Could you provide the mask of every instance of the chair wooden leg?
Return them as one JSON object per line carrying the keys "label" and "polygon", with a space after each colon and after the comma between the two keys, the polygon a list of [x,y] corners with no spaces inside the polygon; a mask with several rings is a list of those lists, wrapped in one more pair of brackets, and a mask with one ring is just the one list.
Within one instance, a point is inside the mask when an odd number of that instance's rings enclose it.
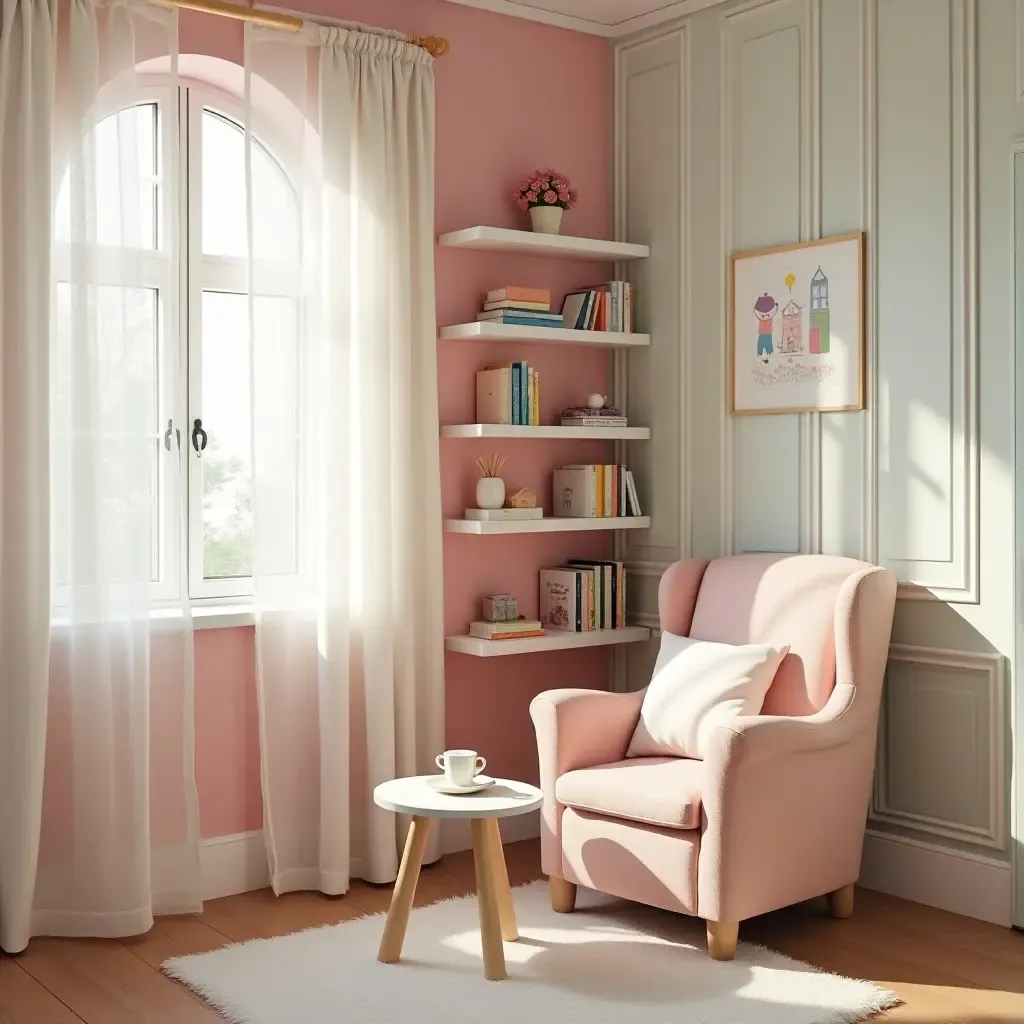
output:
{"label": "chair wooden leg", "polygon": [[394,963],[399,961],[412,905],[414,899],[424,851],[431,825],[431,818],[414,817],[409,829],[404,852],[378,952],[378,961],[385,963]]}
{"label": "chair wooden leg", "polygon": [[548,880],[550,901],[553,910],[558,913],[570,913],[574,910],[577,893],[577,885],[552,874]]}
{"label": "chair wooden leg", "polygon": [[706,921],[708,951],[711,958],[720,961],[729,961],[733,959],[736,951],[738,936],[738,922],[720,922]]}
{"label": "chair wooden leg", "polygon": [[487,980],[504,980],[507,976],[501,932],[500,918],[495,886],[495,870],[492,860],[492,847],[488,834],[487,820],[474,818],[471,822],[477,890],[477,897],[483,955],[484,975]]}
{"label": "chair wooden leg", "polygon": [[855,888],[852,883],[828,894],[827,899],[829,910],[832,917],[839,919],[847,919],[853,916]]}

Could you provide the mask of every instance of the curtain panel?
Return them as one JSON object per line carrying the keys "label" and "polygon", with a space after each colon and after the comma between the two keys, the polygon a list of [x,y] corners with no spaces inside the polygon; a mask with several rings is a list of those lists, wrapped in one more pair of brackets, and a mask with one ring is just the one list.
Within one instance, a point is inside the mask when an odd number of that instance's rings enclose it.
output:
{"label": "curtain panel", "polygon": [[156,153],[177,153],[177,118],[160,117],[136,69],[144,59],[167,58],[174,78],[177,60],[177,13],[143,2],[74,0],[61,13],[39,0],[4,0],[0,58],[0,239],[0,354],[3,394],[2,530],[0,534],[0,943],[10,953],[24,948],[32,934],[118,936],[147,931],[157,913],[197,911],[201,906],[192,740],[193,649],[182,560],[164,557],[180,549],[182,454],[160,445],[161,418],[173,408],[180,368],[158,354],[177,334],[170,295],[177,286],[178,247],[173,158],[159,168]]}
{"label": "curtain panel", "polygon": [[[291,416],[273,338],[262,339],[253,301],[254,513],[258,683],[266,838],[275,892],[304,888],[344,894],[354,876],[383,883],[396,877],[404,825],[372,804],[372,789],[383,780],[433,771],[433,756],[443,744],[444,700],[441,544],[433,259],[433,57],[396,36],[309,25],[299,38],[247,25],[246,59],[251,132],[283,132],[302,169],[293,176],[303,204],[306,337],[298,417]],[[282,564],[278,539],[289,515],[301,516],[297,583]],[[281,459],[301,459],[301,493],[286,501],[280,492]]]}

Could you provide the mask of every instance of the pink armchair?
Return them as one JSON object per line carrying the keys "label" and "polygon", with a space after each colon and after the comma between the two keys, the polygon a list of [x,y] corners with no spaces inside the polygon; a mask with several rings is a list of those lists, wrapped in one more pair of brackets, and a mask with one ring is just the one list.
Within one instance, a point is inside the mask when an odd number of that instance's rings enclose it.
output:
{"label": "pink armchair", "polygon": [[892,572],[850,559],[830,556],[749,554],[719,559],[679,561],[664,572],[658,592],[661,629],[714,642],[790,645],[758,716],[738,718],[714,731],[706,760],[624,756],[640,713],[643,691],[625,694],[579,689],[548,690],[530,704],[537,735],[542,790],[542,861],[555,911],[572,911],[578,885],[705,919],[711,957],[732,959],[741,920],[826,893],[834,916],[851,915],[873,775],[878,709],[894,609],[896,582]]}

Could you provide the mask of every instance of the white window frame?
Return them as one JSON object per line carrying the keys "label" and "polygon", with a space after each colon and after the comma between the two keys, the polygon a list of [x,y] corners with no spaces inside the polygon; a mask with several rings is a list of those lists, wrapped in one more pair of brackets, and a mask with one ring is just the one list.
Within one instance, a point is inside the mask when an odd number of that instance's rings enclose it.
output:
{"label": "white window frame", "polygon": [[[159,414],[156,437],[159,462],[158,571],[151,596],[155,604],[172,607],[186,597],[200,611],[207,604],[215,619],[217,605],[249,606],[253,593],[253,577],[206,579],[203,574],[203,480],[201,456],[192,448],[191,433],[196,418],[208,423],[202,412],[202,298],[204,289],[247,294],[249,289],[248,259],[202,254],[202,114],[207,108],[241,126],[245,123],[243,103],[237,96],[197,80],[154,74],[126,89],[112,86],[104,90],[90,120],[94,125],[128,107],[156,104],[160,151],[157,249],[140,260],[121,261],[113,248],[95,246],[89,264],[97,268],[97,284],[156,289],[158,298]],[[289,261],[256,261],[251,269],[254,294],[302,300],[304,294],[301,267]],[[280,139],[259,141],[294,185],[296,166]],[[73,245],[54,243],[55,280],[69,281]],[[174,497],[169,475],[175,468],[168,456],[174,452],[179,460],[182,506]],[[301,533],[295,540],[297,580],[302,560]],[[55,587],[55,604],[68,605],[66,588]],[[164,434],[171,422],[171,451],[164,451]],[[171,248],[172,226],[177,226],[177,259]],[[302,452],[297,454],[296,475],[303,473]],[[300,343],[305,314],[300,306]],[[64,174],[56,181],[55,204]],[[180,592],[183,580],[188,594]]]}
{"label": "white window frame", "polygon": [[[251,598],[254,591],[253,577],[205,578],[203,562],[203,460],[192,447],[191,432],[196,419],[202,419],[204,428],[210,425],[203,414],[202,391],[202,300],[204,290],[248,294],[248,258],[204,254],[202,248],[202,116],[206,108],[242,127],[245,122],[243,103],[230,93],[193,80],[181,80],[184,167],[183,181],[188,189],[181,202],[184,236],[188,240],[187,258],[184,262],[187,318],[184,334],[187,341],[188,388],[187,451],[188,465],[187,502],[189,595],[193,602],[208,600],[212,603]],[[254,295],[300,299],[304,296],[301,267],[288,261],[253,260],[252,285]],[[259,142],[290,181],[294,182],[294,168],[285,146],[260,138]],[[301,460],[297,460],[296,473],[301,473]],[[297,553],[301,538],[294,539]]]}
{"label": "white window frame", "polygon": [[[181,344],[180,291],[171,244],[180,191],[175,153],[178,124],[176,91],[155,77],[150,81],[134,85],[129,92],[115,83],[102,92],[87,123],[93,126],[129,107],[155,105],[157,113],[158,185],[156,248],[129,262],[119,258],[120,247],[95,245],[82,265],[94,268],[96,286],[149,288],[157,293],[157,321],[158,413],[155,436],[158,464],[157,484],[160,502],[156,512],[156,578],[152,584],[152,599],[157,602],[180,601],[181,553],[180,507],[174,498],[170,477],[174,467],[166,456],[172,454],[182,457],[172,430],[170,453],[163,450],[167,419],[177,426],[184,407],[174,385],[173,346]],[[77,244],[53,241],[54,277],[57,284],[69,282]],[[68,607],[72,601],[68,586],[58,583],[54,566],[53,594],[55,607]],[[66,171],[66,165],[57,178],[53,200],[56,207]],[[184,238],[178,233],[178,264]]]}

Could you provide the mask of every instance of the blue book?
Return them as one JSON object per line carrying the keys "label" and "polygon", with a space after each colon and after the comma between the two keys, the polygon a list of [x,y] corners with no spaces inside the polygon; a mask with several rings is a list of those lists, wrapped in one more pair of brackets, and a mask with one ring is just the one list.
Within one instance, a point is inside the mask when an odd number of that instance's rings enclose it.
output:
{"label": "blue book", "polygon": [[527,363],[523,362],[520,365],[520,423],[523,425],[530,425],[530,369]]}
{"label": "blue book", "polygon": [[504,309],[506,310],[485,311],[477,315],[476,319],[480,322],[501,322],[511,319],[526,319],[546,321],[555,324],[560,325],[565,321],[562,314],[522,309]]}
{"label": "blue book", "polygon": [[513,362],[511,375],[512,387],[512,398],[511,402],[512,414],[512,425],[521,425],[521,376],[520,369],[522,364],[518,362]]}
{"label": "blue book", "polygon": [[486,322],[491,323],[511,325],[532,326],[551,328],[557,328],[562,326],[560,319],[552,320],[540,319],[523,315],[514,317],[505,317],[499,320],[491,320]]}

